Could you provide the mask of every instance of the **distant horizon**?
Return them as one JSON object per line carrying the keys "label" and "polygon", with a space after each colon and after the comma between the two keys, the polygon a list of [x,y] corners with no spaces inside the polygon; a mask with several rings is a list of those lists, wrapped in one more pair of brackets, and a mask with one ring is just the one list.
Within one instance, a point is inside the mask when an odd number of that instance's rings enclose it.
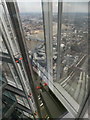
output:
{"label": "distant horizon", "polygon": [[[88,14],[88,12],[64,12],[62,13],[66,13],[77,14]],[[20,14],[24,14],[35,13],[42,14],[42,12],[20,12]],[[52,12],[56,14],[58,12]]]}

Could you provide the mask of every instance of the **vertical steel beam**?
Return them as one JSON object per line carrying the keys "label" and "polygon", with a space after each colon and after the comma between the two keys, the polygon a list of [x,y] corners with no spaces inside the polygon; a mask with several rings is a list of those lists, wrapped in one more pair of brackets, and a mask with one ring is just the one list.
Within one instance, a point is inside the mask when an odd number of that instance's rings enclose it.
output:
{"label": "vertical steel beam", "polygon": [[56,70],[56,81],[60,81],[62,69],[61,62],[61,56],[62,58],[61,53],[60,47],[61,49],[61,32],[62,18],[62,2],[58,2],[58,18],[57,31],[57,57]]}
{"label": "vertical steel beam", "polygon": [[53,38],[52,40],[53,35],[53,31],[52,16],[52,2],[45,2],[42,0],[42,8],[43,18],[44,30],[44,34],[45,44],[46,50],[45,48],[46,52],[46,56],[47,66],[48,77],[49,83],[48,81],[49,85],[49,88],[52,89],[53,87],[52,83],[53,85]]}
{"label": "vertical steel beam", "polygon": [[19,10],[16,2],[12,0],[12,2],[6,2],[7,6],[10,16],[13,26],[17,39],[17,41],[19,45],[20,51],[23,58],[24,64],[25,69],[28,77],[30,87],[31,87],[32,92],[35,103],[38,113],[39,118],[41,118],[40,106],[39,106],[37,93],[34,82],[34,77],[32,69],[32,66],[29,58],[27,49],[25,39],[24,33],[23,31],[21,22],[19,14]]}

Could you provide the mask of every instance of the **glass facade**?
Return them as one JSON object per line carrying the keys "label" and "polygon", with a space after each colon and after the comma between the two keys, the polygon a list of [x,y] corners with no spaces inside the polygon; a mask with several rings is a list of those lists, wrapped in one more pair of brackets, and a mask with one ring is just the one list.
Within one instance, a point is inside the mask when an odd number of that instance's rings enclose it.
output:
{"label": "glass facade", "polygon": [[[57,1],[53,2],[45,2],[44,0],[36,2],[8,2],[3,0],[0,5],[2,12],[2,16],[0,17],[1,25],[0,31],[2,36],[0,42],[0,59],[2,63],[0,63],[1,72],[0,77],[0,86],[2,86],[2,117],[10,117],[11,112],[11,120],[17,113],[17,120],[18,116],[32,118],[63,118],[69,115],[70,118],[75,118],[81,115],[81,112],[84,108],[86,102],[89,98],[89,94],[88,85],[89,81],[88,66],[88,45],[89,47],[88,40],[89,39],[88,32],[88,17],[89,19],[88,12],[88,2],[61,2]],[[22,110],[24,112],[21,114]]]}

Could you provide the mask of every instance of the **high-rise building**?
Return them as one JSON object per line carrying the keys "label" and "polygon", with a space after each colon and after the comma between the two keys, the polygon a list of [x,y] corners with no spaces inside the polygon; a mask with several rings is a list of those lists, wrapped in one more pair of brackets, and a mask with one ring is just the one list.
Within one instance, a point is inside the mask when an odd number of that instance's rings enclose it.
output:
{"label": "high-rise building", "polygon": [[[89,34],[90,30],[89,24],[90,14],[85,11],[83,12],[75,10],[76,11],[70,10],[67,6],[79,7],[82,8],[84,3],[73,3],[75,2],[70,3],[61,1],[56,2],[57,12],[53,12],[55,6],[53,7],[54,3],[51,1],[46,1],[42,0],[41,4],[42,8],[41,14],[32,12],[33,13],[23,13],[21,14],[18,1],[12,0],[13,1],[2,0],[0,3],[0,14],[1,12],[0,21],[0,66],[0,89],[1,93],[0,102],[0,115],[2,120],[8,119],[11,120],[19,120],[20,118],[29,120],[33,119],[42,118],[48,119],[49,118],[63,119],[68,118],[73,118],[78,120],[81,118],[89,118],[89,96],[90,98],[89,81],[90,77],[89,70],[89,63],[90,59],[89,50]],[[90,2],[85,3],[89,13]]]}

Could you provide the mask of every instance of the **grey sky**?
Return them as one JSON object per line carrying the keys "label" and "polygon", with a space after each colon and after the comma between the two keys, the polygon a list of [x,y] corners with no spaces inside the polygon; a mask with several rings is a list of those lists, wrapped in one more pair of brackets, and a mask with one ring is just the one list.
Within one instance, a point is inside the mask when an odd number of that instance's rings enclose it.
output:
{"label": "grey sky", "polygon": [[[21,0],[19,1],[18,2],[19,7],[20,11],[21,12],[41,12],[42,9],[41,4],[41,0],[34,0],[34,2],[29,2],[31,1],[27,0],[25,2],[21,2],[23,1]],[[75,2],[69,3],[71,2],[64,2],[63,7],[64,5],[63,10],[65,12],[88,12],[88,3],[86,2]],[[53,2],[53,11],[56,12],[57,12],[57,2]]]}

